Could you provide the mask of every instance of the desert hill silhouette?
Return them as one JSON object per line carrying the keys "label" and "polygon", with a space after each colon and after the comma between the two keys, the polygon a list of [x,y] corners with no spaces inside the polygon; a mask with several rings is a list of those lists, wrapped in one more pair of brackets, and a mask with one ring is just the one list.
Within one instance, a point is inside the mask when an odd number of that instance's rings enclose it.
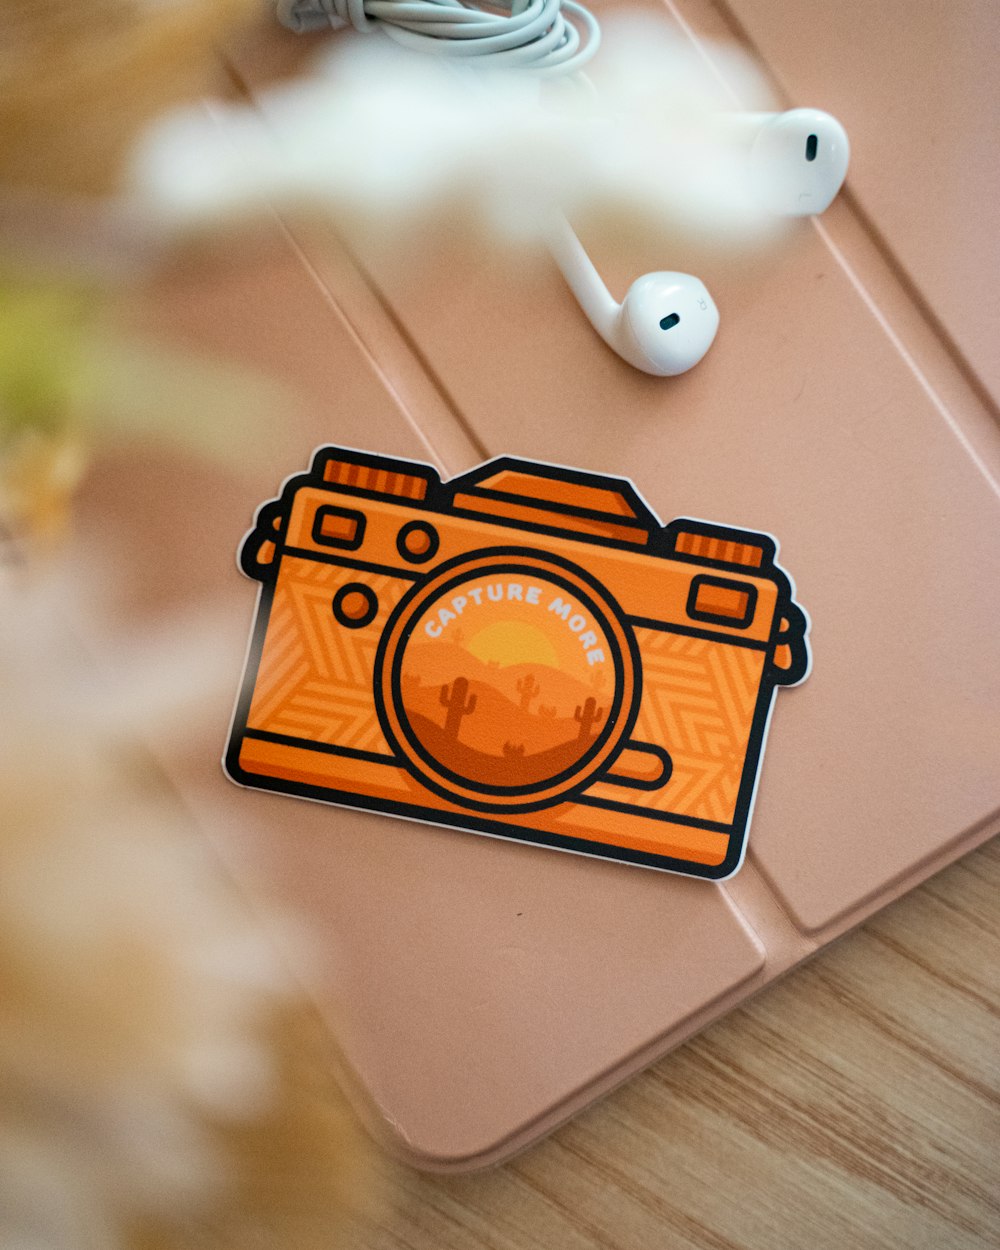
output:
{"label": "desert hill silhouette", "polygon": [[441,726],[415,712],[409,719],[414,731],[431,756],[459,775],[472,781],[487,782],[502,786],[529,785],[544,781],[559,774],[576,763],[586,748],[595,738],[590,738],[587,744],[581,744],[578,738],[535,753],[497,755],[480,751],[462,742],[447,737]]}
{"label": "desert hill silhouette", "polygon": [[544,664],[518,664],[504,667],[483,663],[456,644],[437,643],[429,645],[414,644],[408,649],[402,671],[402,703],[410,728],[433,757],[463,777],[500,784],[531,784],[563,771],[583,755],[603,728],[608,703],[596,696],[593,687]]}

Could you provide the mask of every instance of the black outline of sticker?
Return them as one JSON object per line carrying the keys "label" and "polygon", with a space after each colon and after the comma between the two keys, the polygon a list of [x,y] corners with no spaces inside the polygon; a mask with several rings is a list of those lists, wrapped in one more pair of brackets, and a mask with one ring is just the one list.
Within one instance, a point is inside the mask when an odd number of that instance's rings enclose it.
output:
{"label": "black outline of sticker", "polygon": [[[316,450],[309,471],[286,478],[279,496],[262,504],[239,548],[238,565],[247,576],[260,582],[255,619],[223,761],[224,772],[238,785],[500,837],[717,881],[730,877],[742,863],[776,689],[801,683],[810,672],[809,617],[795,601],[792,580],[777,561],[777,541],[768,534],[685,516],[663,525],[629,480],[502,455],[453,480],[443,483],[433,466],[350,448],[326,445]],[[617,492],[631,513],[605,519],[649,531],[649,543],[638,549],[635,543],[574,530],[572,517],[592,518],[593,510],[535,501],[549,516],[565,511],[567,527],[505,518],[484,518],[502,530],[526,532],[536,539],[549,535],[572,539],[584,551],[591,546],[735,572],[741,576],[773,582],[777,595],[769,637],[760,643],[720,627],[702,630],[631,614],[625,619],[634,627],[661,629],[763,651],[763,667],[733,820],[727,824],[663,812],[578,793],[570,801],[665,822],[723,832],[729,836],[728,852],[720,863],[713,865],[508,824],[471,811],[450,812],[413,804],[396,803],[330,787],[311,786],[246,771],[238,762],[243,739],[280,741],[314,751],[364,759],[393,768],[405,767],[397,758],[250,729],[247,722],[282,558],[292,556],[378,572],[414,583],[422,579],[414,569],[398,569],[322,552],[298,550],[286,543],[287,523],[297,491],[306,486],[328,490],[348,498],[392,500],[419,514],[449,513],[483,522],[483,514],[453,507],[454,494],[500,494],[476,485],[506,470]],[[416,499],[393,491],[325,481],[324,470],[329,459],[419,478],[425,483],[424,498]],[[759,548],[762,559],[755,565],[676,551],[677,537],[681,532]],[[778,646],[790,648],[789,666],[780,669],[774,660]],[[641,682],[641,657],[635,680]]]}

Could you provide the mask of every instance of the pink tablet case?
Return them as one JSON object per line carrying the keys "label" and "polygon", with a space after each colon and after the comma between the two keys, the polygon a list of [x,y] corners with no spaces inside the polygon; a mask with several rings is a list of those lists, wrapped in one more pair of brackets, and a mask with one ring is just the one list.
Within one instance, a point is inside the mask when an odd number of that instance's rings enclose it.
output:
{"label": "pink tablet case", "polygon": [[[752,271],[702,270],[725,314],[716,347],[693,373],[668,382],[641,376],[602,349],[550,267],[483,256],[453,231],[427,236],[405,275],[378,252],[351,258],[326,228],[275,230],[272,244],[247,259],[196,266],[165,279],[142,315],[160,336],[239,361],[283,379],[297,398],[295,416],[229,475],[165,454],[157,464],[106,464],[93,477],[84,514],[120,598],[99,632],[106,645],[124,620],[172,607],[214,612],[232,666],[205,695],[194,722],[154,743],[167,771],[240,885],[266,914],[275,901],[311,927],[314,946],[296,968],[328,1022],[345,1079],[374,1130],[406,1158],[424,1167],[465,1168],[505,1158],[995,831],[1000,800],[1000,584],[995,283],[997,163],[967,157],[991,142],[988,52],[999,34],[992,5],[967,5],[949,20],[959,70],[938,56],[931,4],[794,3],[790,0],[683,0],[664,15],[699,36],[747,35],[792,101],[830,108],[845,121],[855,150],[847,194]],[[721,885],[235,788],[218,767],[253,611],[253,589],[235,569],[234,553],[256,506],[327,441],[432,463],[447,478],[501,452],[634,479],[660,516],[713,516],[776,535],[813,622],[814,673],[777,702],[746,864]],[[278,31],[234,54],[234,68],[251,86],[264,60],[296,55],[292,39]],[[615,291],[660,259],[606,251],[594,256]],[[143,515],[141,531],[115,525],[121,514]]]}

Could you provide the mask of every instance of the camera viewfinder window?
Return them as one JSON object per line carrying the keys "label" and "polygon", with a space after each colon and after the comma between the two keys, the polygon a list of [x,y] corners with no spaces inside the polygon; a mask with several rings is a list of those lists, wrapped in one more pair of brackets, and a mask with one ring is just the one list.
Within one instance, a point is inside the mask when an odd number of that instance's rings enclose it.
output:
{"label": "camera viewfinder window", "polygon": [[361,545],[365,527],[365,517],[361,512],[330,506],[323,506],[317,510],[314,522],[312,536],[316,543],[346,550],[355,550]]}
{"label": "camera viewfinder window", "polygon": [[756,599],[756,590],[751,584],[707,577],[697,577],[692,583],[688,606],[689,615],[695,619],[713,623],[723,623],[742,628],[746,627],[752,621]]}

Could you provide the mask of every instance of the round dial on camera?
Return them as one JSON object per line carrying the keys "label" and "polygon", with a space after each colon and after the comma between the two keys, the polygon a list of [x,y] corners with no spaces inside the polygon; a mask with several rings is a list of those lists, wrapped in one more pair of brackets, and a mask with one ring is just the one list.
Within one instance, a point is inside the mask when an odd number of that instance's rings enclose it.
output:
{"label": "round dial on camera", "polygon": [[399,554],[410,563],[421,564],[433,558],[439,550],[440,540],[437,530],[431,523],[421,520],[415,520],[404,525],[397,536],[396,544]]}

